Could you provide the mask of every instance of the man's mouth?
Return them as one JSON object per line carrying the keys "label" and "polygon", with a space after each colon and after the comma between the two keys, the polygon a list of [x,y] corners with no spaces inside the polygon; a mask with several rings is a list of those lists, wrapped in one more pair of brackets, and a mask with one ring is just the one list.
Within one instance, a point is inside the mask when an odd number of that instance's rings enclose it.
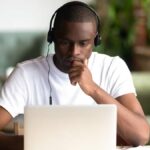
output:
{"label": "man's mouth", "polygon": [[63,62],[65,65],[66,66],[71,67],[73,60],[74,60],[73,57],[67,57],[69,58],[65,58],[63,61]]}
{"label": "man's mouth", "polygon": [[79,61],[84,62],[80,59],[82,58],[74,57],[66,57],[68,58],[63,59],[62,63],[63,63],[65,68],[70,69],[72,67],[73,61]]}
{"label": "man's mouth", "polygon": [[75,57],[69,57],[65,59],[65,61],[73,63],[71,62],[75,61],[82,61],[81,58]]}

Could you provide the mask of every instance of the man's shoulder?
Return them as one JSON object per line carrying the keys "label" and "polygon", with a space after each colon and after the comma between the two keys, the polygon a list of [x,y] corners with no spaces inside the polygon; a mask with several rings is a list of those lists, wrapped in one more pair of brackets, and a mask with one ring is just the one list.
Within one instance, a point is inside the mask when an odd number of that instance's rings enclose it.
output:
{"label": "man's shoulder", "polygon": [[[39,57],[32,59],[21,62],[16,65],[15,70],[15,71],[20,72],[24,72],[26,74],[32,74],[41,75],[39,74],[43,73],[48,70],[47,57],[45,56],[39,56]],[[48,59],[51,59],[52,57],[52,55],[50,55],[49,54]]]}
{"label": "man's shoulder", "polygon": [[[41,56],[28,60],[18,63],[17,66],[21,67],[22,68],[26,67],[25,68],[31,67],[30,68],[37,66],[40,66],[38,67],[47,65],[47,60],[46,56]],[[52,55],[50,55],[49,54],[48,59],[51,59]]]}
{"label": "man's shoulder", "polygon": [[23,61],[24,62],[20,62],[16,65],[21,66],[29,66],[37,64],[41,64],[45,58],[44,56],[39,56],[39,57],[27,60]]}
{"label": "man's shoulder", "polygon": [[104,69],[109,71],[109,73],[111,69],[112,71],[117,69],[118,68],[124,68],[126,67],[127,69],[127,66],[125,62],[121,57],[117,56],[110,56],[106,54],[97,53],[93,52],[91,57],[89,63],[90,68],[94,68],[98,69],[99,68],[100,70]]}
{"label": "man's shoulder", "polygon": [[102,62],[106,63],[110,63],[118,61],[119,61],[123,60],[118,56],[112,56],[105,54],[96,52],[92,52],[92,54],[91,59],[97,62],[103,63]]}

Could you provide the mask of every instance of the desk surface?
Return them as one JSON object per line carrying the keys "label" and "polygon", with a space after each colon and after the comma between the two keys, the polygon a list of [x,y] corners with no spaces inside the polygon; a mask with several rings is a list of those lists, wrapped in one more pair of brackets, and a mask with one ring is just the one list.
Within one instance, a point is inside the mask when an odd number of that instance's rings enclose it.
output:
{"label": "desk surface", "polygon": [[[24,139],[22,135],[21,136],[15,135],[17,136],[11,135],[6,135],[0,134],[0,150],[23,150],[23,139]],[[146,146],[134,148],[125,147],[121,146],[123,147],[117,147],[117,150],[150,150],[150,146]]]}
{"label": "desk surface", "polygon": [[23,136],[19,136],[5,135],[0,135],[0,150],[23,150]]}

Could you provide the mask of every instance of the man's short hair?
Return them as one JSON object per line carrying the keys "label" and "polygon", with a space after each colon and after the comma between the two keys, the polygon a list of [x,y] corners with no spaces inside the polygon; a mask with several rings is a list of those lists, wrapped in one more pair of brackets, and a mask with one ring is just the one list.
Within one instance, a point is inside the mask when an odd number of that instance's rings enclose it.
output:
{"label": "man's short hair", "polygon": [[54,29],[55,27],[58,28],[56,27],[62,24],[60,23],[64,21],[75,22],[91,22],[95,23],[97,29],[98,23],[98,16],[96,16],[96,14],[89,8],[87,7],[89,6],[78,5],[80,4],[75,4],[73,5],[67,5],[63,7],[58,10],[56,15],[54,25]]}

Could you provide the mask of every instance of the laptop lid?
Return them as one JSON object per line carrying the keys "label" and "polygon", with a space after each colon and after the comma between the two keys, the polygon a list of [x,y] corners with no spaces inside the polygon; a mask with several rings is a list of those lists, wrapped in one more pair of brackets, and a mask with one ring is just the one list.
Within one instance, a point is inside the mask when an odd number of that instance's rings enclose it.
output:
{"label": "laptop lid", "polygon": [[116,122],[117,113],[116,106],[107,104],[108,105],[85,106],[31,106],[25,107],[24,124],[24,150],[82,150],[112,150],[116,149]]}

